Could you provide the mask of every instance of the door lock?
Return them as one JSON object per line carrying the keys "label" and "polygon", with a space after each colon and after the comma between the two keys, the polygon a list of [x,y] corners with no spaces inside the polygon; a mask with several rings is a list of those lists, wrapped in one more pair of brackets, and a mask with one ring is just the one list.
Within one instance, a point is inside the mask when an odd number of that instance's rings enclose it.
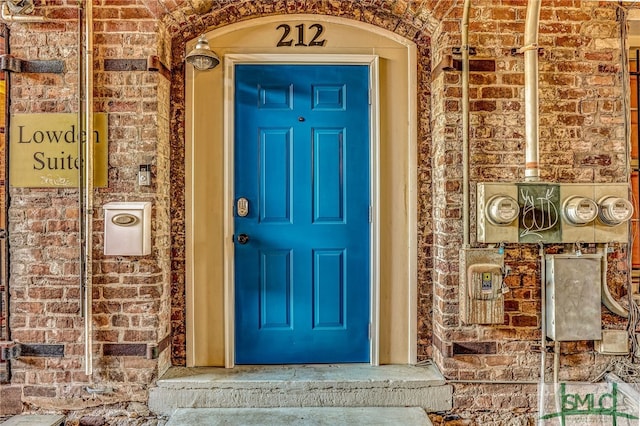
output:
{"label": "door lock", "polygon": [[239,217],[246,217],[249,213],[249,202],[247,198],[242,197],[237,200],[236,210]]}

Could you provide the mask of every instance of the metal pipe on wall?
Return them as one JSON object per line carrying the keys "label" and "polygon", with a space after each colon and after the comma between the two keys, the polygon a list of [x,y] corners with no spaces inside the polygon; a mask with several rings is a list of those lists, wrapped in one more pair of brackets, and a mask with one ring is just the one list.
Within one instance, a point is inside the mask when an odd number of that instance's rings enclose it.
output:
{"label": "metal pipe on wall", "polygon": [[[525,143],[525,181],[535,182],[539,180],[539,121],[538,82],[539,78],[538,67],[538,30],[541,4],[541,0],[529,0],[526,15],[524,39],[524,45],[521,49],[524,54]],[[542,414],[545,400],[546,364],[546,293],[545,255],[544,246],[541,242],[539,246],[541,299],[541,348],[539,393],[538,409]]]}
{"label": "metal pipe on wall", "polygon": [[[2,270],[1,278],[4,282],[5,290],[3,297],[4,307],[5,335],[0,337],[10,341],[12,337],[10,319],[10,305],[11,301],[9,296],[10,290],[10,257],[8,231],[9,220],[8,222],[10,198],[9,150],[10,130],[10,110],[9,105],[11,86],[11,73],[4,71],[5,83],[5,105],[4,116],[5,120],[4,137],[4,185],[3,189],[4,193],[4,222],[2,225],[4,229],[4,234],[2,240],[2,250],[4,255],[2,257]],[[10,54],[10,47],[9,38],[10,34],[8,26],[2,24],[2,36],[4,39],[4,53]],[[11,371],[11,364],[8,360],[6,363],[6,379],[10,381]]]}
{"label": "metal pipe on wall", "polygon": [[[84,252],[85,231],[84,226],[84,155],[82,142],[77,145],[79,162],[78,173],[78,188],[79,232],[79,262],[80,312],[84,318],[84,279],[85,273]],[[77,127],[79,132],[83,129],[84,123],[84,112],[83,89],[84,75],[83,70],[84,66],[83,49],[83,28],[84,10],[81,2],[79,2],[78,9],[78,23],[77,42],[78,50],[77,54],[78,68],[77,94],[78,98],[78,104]]]}
{"label": "metal pipe on wall", "polygon": [[84,32],[85,36],[84,69],[84,129],[85,135],[84,152],[84,227],[85,231],[84,248],[84,259],[86,272],[84,279],[84,305],[85,333],[85,374],[92,375],[93,354],[92,349],[93,344],[92,333],[92,247],[93,221],[93,119],[93,25],[92,21],[93,13],[92,1],[86,1],[85,14],[85,25]]}
{"label": "metal pipe on wall", "polygon": [[462,153],[463,177],[463,210],[462,214],[463,222],[463,247],[469,247],[470,241],[470,211],[469,180],[469,115],[469,34],[468,32],[469,22],[470,0],[464,0],[461,34],[462,42],[461,48],[462,58],[462,139],[463,150]]}
{"label": "metal pipe on wall", "polygon": [[[545,255],[544,244],[539,243],[540,272],[541,282],[541,356],[540,363],[541,361],[538,395],[539,395],[538,410],[542,414],[545,400],[546,372],[546,337],[546,286]],[[543,420],[539,420],[540,424],[542,425]]]}
{"label": "metal pipe on wall", "polygon": [[525,115],[525,181],[538,181],[540,176],[539,171],[539,119],[538,114],[539,110],[538,93],[538,31],[541,0],[529,0],[526,17],[524,39],[524,45],[521,50],[524,52],[524,83]]}

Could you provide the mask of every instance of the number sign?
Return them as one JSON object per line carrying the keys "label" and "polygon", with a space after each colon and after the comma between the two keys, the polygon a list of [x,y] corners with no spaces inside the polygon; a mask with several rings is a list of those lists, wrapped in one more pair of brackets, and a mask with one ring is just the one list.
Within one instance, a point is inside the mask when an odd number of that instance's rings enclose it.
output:
{"label": "number sign", "polygon": [[281,30],[282,34],[276,46],[279,47],[304,46],[305,47],[324,46],[327,40],[321,38],[324,32],[324,26],[318,23],[315,23],[308,26],[309,33],[313,33],[307,43],[306,24],[300,24],[295,26],[297,37],[296,34],[291,34],[292,30],[291,26],[288,24],[281,24],[276,27],[276,30]]}

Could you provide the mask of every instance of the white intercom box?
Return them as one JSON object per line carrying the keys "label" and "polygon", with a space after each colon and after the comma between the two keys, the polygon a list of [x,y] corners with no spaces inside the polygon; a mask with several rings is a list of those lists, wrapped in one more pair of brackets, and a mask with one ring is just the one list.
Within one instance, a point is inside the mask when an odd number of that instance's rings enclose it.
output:
{"label": "white intercom box", "polygon": [[114,202],[103,205],[104,215],[104,255],[147,255],[151,253],[151,202]]}

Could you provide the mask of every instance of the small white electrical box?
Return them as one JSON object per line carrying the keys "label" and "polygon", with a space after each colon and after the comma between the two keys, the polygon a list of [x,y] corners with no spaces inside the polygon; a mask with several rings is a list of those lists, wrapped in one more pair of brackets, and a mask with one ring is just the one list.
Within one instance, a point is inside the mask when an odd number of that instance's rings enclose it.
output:
{"label": "small white electrical box", "polygon": [[602,330],[602,339],[594,342],[595,350],[599,353],[609,355],[627,355],[629,352],[629,333],[625,330]]}
{"label": "small white electrical box", "polygon": [[104,215],[104,255],[147,255],[151,253],[151,202],[114,202],[103,205]]}

